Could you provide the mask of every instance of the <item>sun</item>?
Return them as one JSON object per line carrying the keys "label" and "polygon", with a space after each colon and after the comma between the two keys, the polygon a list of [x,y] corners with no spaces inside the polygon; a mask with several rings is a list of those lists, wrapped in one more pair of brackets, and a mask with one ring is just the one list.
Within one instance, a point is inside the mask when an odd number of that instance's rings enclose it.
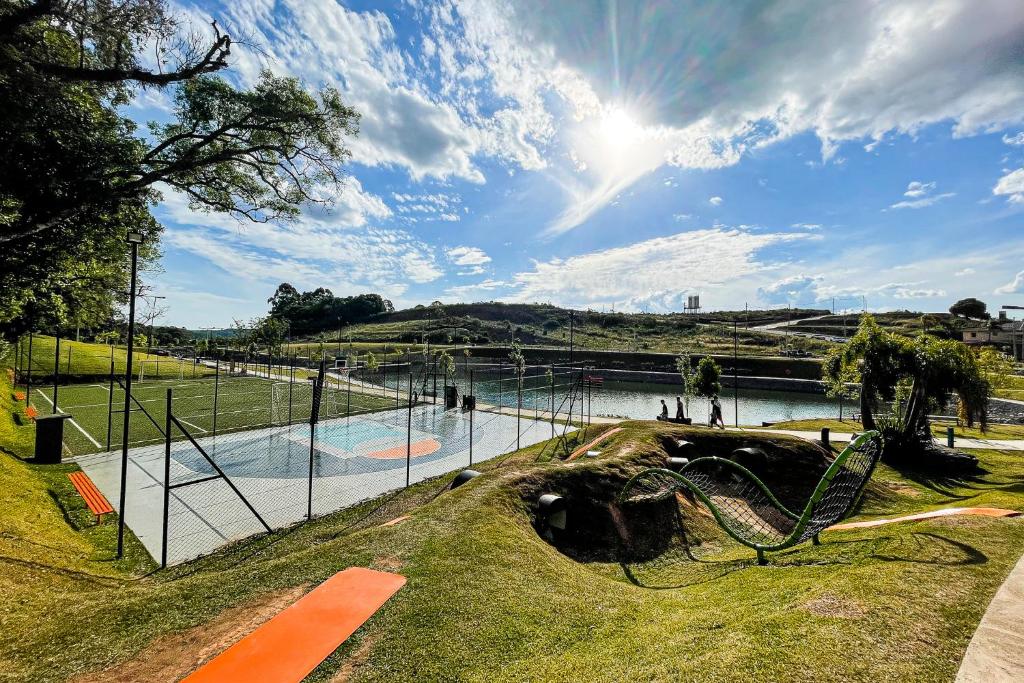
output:
{"label": "sun", "polygon": [[600,140],[611,149],[622,149],[628,147],[631,143],[635,142],[642,132],[642,128],[637,122],[633,114],[623,107],[619,106],[612,106],[605,110],[599,120],[597,127]]}

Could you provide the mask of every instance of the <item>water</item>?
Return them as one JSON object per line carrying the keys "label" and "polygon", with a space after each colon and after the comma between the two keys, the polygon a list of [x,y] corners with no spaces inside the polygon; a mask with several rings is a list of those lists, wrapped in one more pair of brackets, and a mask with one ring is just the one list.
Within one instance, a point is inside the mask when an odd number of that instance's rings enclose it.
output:
{"label": "water", "polygon": [[[814,418],[838,418],[838,402],[823,395],[784,391],[740,389],[738,393],[739,425],[759,425],[764,421],[773,422]],[[591,400],[592,414],[643,419],[652,419],[660,413],[660,399],[664,399],[669,407],[670,415],[674,416],[676,411],[675,399],[679,389],[670,385],[606,381],[602,389],[592,389]],[[691,399],[687,415],[696,423],[707,423],[711,405],[706,399]],[[733,389],[724,389],[720,399],[726,425],[736,424]],[[844,413],[852,412],[853,406],[848,400],[844,407]]]}
{"label": "water", "polygon": [[[774,422],[814,418],[837,418],[839,413],[838,402],[823,395],[788,391],[740,389],[738,393],[739,425],[759,425],[763,422]],[[665,399],[672,417],[676,411],[675,397],[681,387],[670,385],[605,380],[604,387],[591,389],[590,399],[592,415],[638,419],[652,419],[660,413],[660,399]],[[499,383],[495,374],[477,370],[474,391],[479,403],[515,406],[518,400],[516,382],[508,368]],[[543,374],[523,379],[522,406],[524,413],[548,410],[551,403],[550,378]],[[707,399],[691,399],[686,414],[696,423],[707,423],[711,405]],[[726,388],[720,397],[725,425],[736,425],[733,390]],[[556,410],[563,412],[568,411],[568,404],[562,404],[569,378],[566,373],[559,372],[554,379],[556,386],[554,401]],[[469,390],[469,383],[460,366],[456,379],[461,392]],[[845,401],[844,416],[857,410],[853,402]],[[438,379],[439,400],[443,380]],[[394,387],[394,380],[389,376],[387,385]]]}

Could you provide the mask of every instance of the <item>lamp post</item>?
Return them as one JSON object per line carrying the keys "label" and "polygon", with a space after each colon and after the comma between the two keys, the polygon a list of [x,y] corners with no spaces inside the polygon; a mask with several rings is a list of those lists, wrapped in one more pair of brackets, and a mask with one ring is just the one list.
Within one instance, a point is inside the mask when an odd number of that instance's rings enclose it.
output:
{"label": "lamp post", "polygon": [[130,232],[126,238],[131,247],[131,265],[129,303],[129,319],[128,323],[124,410],[123,417],[122,453],[119,504],[117,545],[117,558],[123,557],[127,477],[129,435],[131,407],[131,389],[133,366],[134,331],[135,315],[135,305],[137,282],[138,247],[142,243],[143,235],[138,232]]}

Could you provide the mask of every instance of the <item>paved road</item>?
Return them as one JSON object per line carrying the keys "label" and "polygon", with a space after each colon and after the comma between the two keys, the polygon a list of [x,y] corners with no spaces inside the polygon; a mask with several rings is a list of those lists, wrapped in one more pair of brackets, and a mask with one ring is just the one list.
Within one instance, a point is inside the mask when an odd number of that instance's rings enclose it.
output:
{"label": "paved road", "polygon": [[[955,442],[956,446],[962,448],[1024,451],[1024,439],[991,439],[957,438]],[[749,431],[765,433],[773,433],[793,436],[807,440],[819,440],[820,432],[808,431],[766,429],[749,429],[740,428],[740,431]],[[832,440],[839,442],[847,442],[852,440],[853,435],[849,433],[833,433],[829,434]],[[945,438],[934,438],[935,444],[945,445]]]}

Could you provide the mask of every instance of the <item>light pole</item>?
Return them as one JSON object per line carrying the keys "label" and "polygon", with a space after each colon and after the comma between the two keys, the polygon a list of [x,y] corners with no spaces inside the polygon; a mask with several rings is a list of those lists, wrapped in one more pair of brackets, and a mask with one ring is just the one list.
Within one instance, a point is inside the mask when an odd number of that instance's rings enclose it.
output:
{"label": "light pole", "polygon": [[119,503],[117,546],[117,558],[123,557],[127,475],[129,434],[131,407],[131,389],[133,366],[134,329],[138,249],[144,237],[138,232],[129,232],[127,240],[131,246],[131,266],[129,304],[129,312],[126,366],[124,411],[122,441],[122,454]]}

